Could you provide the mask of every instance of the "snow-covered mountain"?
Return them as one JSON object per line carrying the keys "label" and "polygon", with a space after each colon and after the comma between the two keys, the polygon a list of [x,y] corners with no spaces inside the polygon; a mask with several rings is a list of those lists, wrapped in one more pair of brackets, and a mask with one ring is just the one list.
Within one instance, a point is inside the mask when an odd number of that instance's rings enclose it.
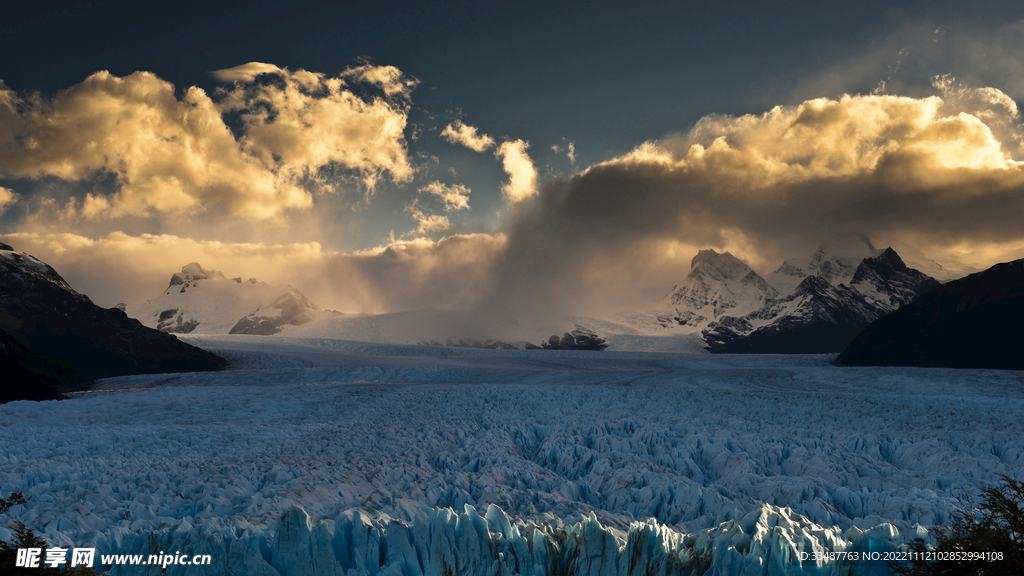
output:
{"label": "snow-covered mountain", "polygon": [[855,272],[861,261],[865,258],[877,255],[880,251],[869,250],[865,244],[851,246],[840,244],[822,245],[815,253],[808,257],[788,259],[777,269],[764,278],[783,295],[792,294],[806,277],[815,276],[835,286],[842,284],[849,285]]}
{"label": "snow-covered mountain", "polygon": [[[822,353],[839,352],[866,326],[878,318],[899,308],[940,282],[908,266],[893,248],[877,250],[860,241],[824,245],[808,257],[787,259],[779,268],[763,277],[729,253],[701,250],[692,261],[690,273],[651,311],[615,314],[612,324],[631,328],[638,335],[667,337],[671,335],[700,338],[711,352]],[[923,267],[946,274],[948,270],[915,250],[908,249]],[[597,329],[614,348],[618,340],[610,331]],[[589,321],[588,326],[601,326],[599,322]]]}
{"label": "snow-covered mountain", "polygon": [[127,305],[124,311],[130,316],[139,320],[145,325],[170,333],[271,335],[280,332],[283,327],[303,325],[318,319],[339,316],[339,312],[322,310],[310,301],[299,291],[289,285],[273,286],[252,278],[244,281],[240,278],[227,279],[220,271],[203,269],[199,263],[194,262],[182,267],[181,273],[173,274],[167,287],[159,297],[139,304]]}
{"label": "snow-covered mountain", "polygon": [[663,303],[672,313],[658,316],[662,324],[670,322],[698,329],[706,328],[708,324],[724,316],[743,316],[761,308],[767,300],[778,297],[778,292],[748,266],[728,252],[720,254],[713,250],[700,250],[691,263],[691,269],[685,280],[673,288]]}
{"label": "snow-covered mountain", "polygon": [[[809,276],[817,276],[834,285],[844,284],[849,286],[858,267],[865,258],[875,257],[883,253],[885,249],[877,249],[861,240],[837,239],[822,245],[809,257],[789,258],[776,270],[764,276],[765,280],[783,295],[791,294],[802,280]],[[919,271],[943,283],[951,281],[981,270],[981,267],[958,261],[948,261],[944,264],[939,264],[913,246],[899,244],[890,246],[908,267]]]}
{"label": "snow-covered mountain", "polygon": [[863,259],[853,272],[848,284],[835,281],[838,274],[846,275],[839,266],[825,267],[823,275],[807,275],[790,295],[768,301],[761,309],[742,317],[727,317],[713,323],[702,333],[709,349],[714,352],[823,353],[840,351],[865,327],[875,320],[911,302],[919,295],[939,285],[937,281],[918,271],[908,268],[891,247],[876,256]]}

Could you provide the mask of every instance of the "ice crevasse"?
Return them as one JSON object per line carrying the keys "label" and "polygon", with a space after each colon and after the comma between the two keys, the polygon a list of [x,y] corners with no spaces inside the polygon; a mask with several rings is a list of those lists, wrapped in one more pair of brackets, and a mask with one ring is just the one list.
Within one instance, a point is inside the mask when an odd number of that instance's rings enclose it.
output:
{"label": "ice crevasse", "polygon": [[632,524],[626,533],[602,526],[594,515],[566,527],[514,524],[498,506],[490,505],[482,516],[470,504],[460,513],[448,508],[434,508],[410,523],[353,509],[343,512],[334,522],[314,521],[301,507],[290,508],[270,530],[233,537],[184,529],[133,536],[121,541],[118,554],[158,555],[169,551],[186,551],[190,555],[210,554],[212,566],[169,565],[164,572],[159,565],[113,565],[109,572],[116,575],[217,576],[486,576],[511,575],[530,576],[569,575],[589,576],[690,575],[705,574],[713,576],[850,575],[875,573],[877,567],[801,559],[801,552],[895,546],[929,535],[922,527],[902,534],[892,525],[884,523],[868,530],[824,528],[787,509],[764,504],[738,519],[692,534],[683,534],[652,519]]}

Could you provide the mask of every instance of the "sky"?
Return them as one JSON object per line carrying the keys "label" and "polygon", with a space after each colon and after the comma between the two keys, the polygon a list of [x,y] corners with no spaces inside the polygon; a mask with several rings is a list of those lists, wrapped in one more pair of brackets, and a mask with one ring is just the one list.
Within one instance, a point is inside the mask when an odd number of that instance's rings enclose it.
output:
{"label": "sky", "polygon": [[515,314],[579,313],[651,305],[686,275],[697,249],[728,250],[762,273],[776,269],[786,257],[805,256],[834,237],[866,238],[873,245],[910,244],[939,262],[985,265],[1024,257],[1024,146],[1018,104],[1024,96],[1024,7],[1018,2],[697,3],[677,2],[561,4],[549,3],[253,3],[184,2],[158,8],[114,1],[15,7],[0,24],[0,159],[0,239],[53,265],[76,288],[104,307],[159,296],[171,274],[192,260],[235,276],[293,285],[322,307],[364,313],[482,306]]}

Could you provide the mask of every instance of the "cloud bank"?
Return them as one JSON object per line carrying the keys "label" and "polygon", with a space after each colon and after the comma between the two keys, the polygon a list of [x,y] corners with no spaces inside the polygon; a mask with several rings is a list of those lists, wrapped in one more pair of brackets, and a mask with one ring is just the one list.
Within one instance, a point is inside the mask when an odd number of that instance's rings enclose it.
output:
{"label": "cloud bank", "polygon": [[[311,181],[329,185],[320,172],[337,167],[355,174],[370,191],[385,173],[397,181],[408,181],[412,174],[403,133],[407,119],[407,105],[400,100],[363,99],[348,89],[347,80],[301,70],[293,72],[268,64],[253,63],[213,73],[220,79],[234,81],[233,87],[214,98],[197,87],[188,88],[179,98],[173,86],[150,73],[139,72],[120,78],[103,70],[48,99],[37,94],[19,95],[0,82],[0,177],[37,179],[48,177],[79,183],[111,174],[116,182],[113,193],[90,192],[67,207],[80,218],[103,218],[196,212],[216,207],[250,220],[274,218],[286,210],[309,208],[313,198],[304,183]],[[389,94],[405,94],[415,84],[390,67],[380,69],[364,66],[344,73],[349,79],[377,83]],[[242,130],[236,137],[224,119],[231,113],[239,116]]]}
{"label": "cloud bank", "polygon": [[673,256],[707,246],[727,250],[768,272],[786,257],[810,253],[822,242],[838,236],[865,235],[880,245],[899,242],[914,245],[940,261],[944,255],[965,256],[991,264],[995,258],[1024,256],[1024,231],[1018,223],[1024,211],[1024,169],[1013,156],[1020,134],[1016,106],[997,89],[968,89],[947,78],[935,80],[940,95],[916,98],[881,95],[847,95],[837,99],[813,99],[794,106],[779,106],[761,115],[704,117],[689,133],[642,144],[629,153],[591,167],[576,176],[544,183],[535,209],[520,215],[508,231],[508,248],[498,269],[496,300],[515,301],[518,307],[585,311],[628,303],[632,294],[656,294],[648,279],[664,279],[663,266],[671,266],[678,280],[689,268]]}

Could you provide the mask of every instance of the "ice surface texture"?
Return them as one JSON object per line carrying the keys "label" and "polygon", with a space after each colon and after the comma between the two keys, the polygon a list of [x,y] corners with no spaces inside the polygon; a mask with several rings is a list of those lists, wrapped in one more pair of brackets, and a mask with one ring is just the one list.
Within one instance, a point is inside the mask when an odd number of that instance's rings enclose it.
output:
{"label": "ice surface texture", "polygon": [[[0,408],[0,492],[23,491],[28,502],[0,517],[0,527],[18,517],[53,543],[114,550],[215,550],[214,559],[251,574],[272,566],[279,574],[373,573],[373,537],[388,544],[376,553],[377,569],[407,574],[434,573],[430,558],[446,554],[473,567],[467,574],[510,573],[513,554],[522,574],[551,573],[521,566],[552,566],[579,552],[571,573],[625,574],[635,553],[674,573],[687,573],[676,562],[686,547],[691,568],[708,566],[719,574],[772,574],[786,542],[853,542],[867,529],[877,538],[901,541],[920,533],[915,525],[947,524],[957,493],[997,482],[1000,473],[1024,480],[1024,388],[1020,372],[832,367],[827,356],[736,356],[488,350],[371,345],[336,341],[224,336],[187,339],[229,359],[233,366],[224,372],[122,377],[102,382],[109,392],[92,392],[70,402],[11,403]],[[470,504],[490,521],[487,539],[476,529],[479,549],[469,540]],[[537,543],[550,537],[559,552],[539,555]],[[629,548],[630,539],[649,533],[643,547]],[[357,531],[368,540],[348,546]],[[520,536],[506,536],[506,521]]]}

